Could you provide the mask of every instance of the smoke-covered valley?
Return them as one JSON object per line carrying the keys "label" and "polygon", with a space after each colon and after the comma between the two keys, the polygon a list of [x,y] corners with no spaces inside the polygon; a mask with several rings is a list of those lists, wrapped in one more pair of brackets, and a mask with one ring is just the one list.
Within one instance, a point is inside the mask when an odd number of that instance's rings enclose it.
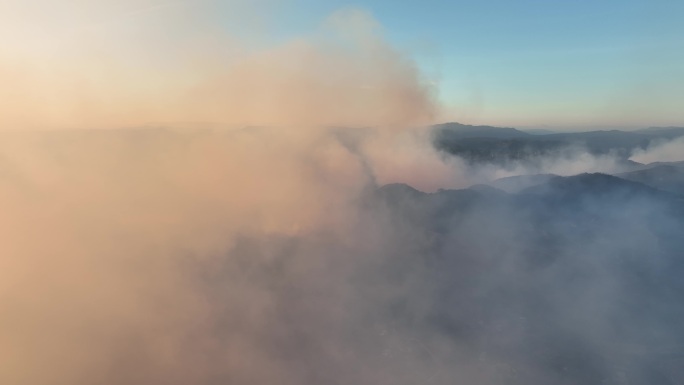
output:
{"label": "smoke-covered valley", "polygon": [[[400,146],[377,138],[366,130],[321,130],[305,143],[269,129],[221,130],[134,129],[130,130],[3,133],[2,151],[3,261],[2,300],[3,382],[16,384],[131,383],[160,384],[329,384],[501,383],[512,384],[677,384],[682,380],[684,307],[681,303],[684,244],[684,206],[680,163],[636,165],[634,171],[616,174],[592,173],[558,176],[515,167],[516,175],[494,180],[512,169],[479,166],[412,144],[417,169],[405,171],[406,158],[393,163],[377,144]],[[565,153],[540,163],[556,167],[566,162],[594,165],[588,152],[571,159]],[[436,178],[462,189],[433,189]]]}
{"label": "smoke-covered valley", "polygon": [[[0,78],[13,85],[0,119],[0,333],[0,383],[14,385],[233,384],[237,385],[402,384],[681,384],[684,380],[684,262],[684,171],[683,130],[675,128],[530,136],[514,129],[431,124],[440,118],[441,107],[410,57],[385,42],[377,22],[365,12],[350,10],[333,15],[315,34],[274,47],[213,55],[231,42],[167,49],[156,32],[167,30],[163,22],[146,35],[148,22],[126,22],[122,34],[87,35],[88,47],[48,68],[0,39]],[[97,46],[118,60],[147,55],[146,46],[175,58],[187,54],[193,59],[167,65],[154,60],[141,67],[114,60],[103,65]],[[143,43],[109,41],[130,32]],[[208,24],[211,7],[205,4],[197,19]],[[187,32],[184,18],[174,19],[173,30]]]}

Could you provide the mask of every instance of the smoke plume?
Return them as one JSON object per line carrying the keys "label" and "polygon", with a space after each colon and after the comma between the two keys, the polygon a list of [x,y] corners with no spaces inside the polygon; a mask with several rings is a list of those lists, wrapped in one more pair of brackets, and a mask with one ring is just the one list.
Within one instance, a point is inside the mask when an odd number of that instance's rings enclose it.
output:
{"label": "smoke plume", "polygon": [[[387,295],[380,286],[370,299],[361,302],[353,280],[362,267],[377,263],[383,240],[374,228],[359,229],[359,199],[375,182],[409,181],[412,177],[394,168],[411,162],[402,156],[419,159],[421,184],[435,185],[431,163],[441,168],[435,178],[447,178],[439,157],[423,150],[408,128],[427,123],[436,112],[431,90],[423,84],[413,62],[385,42],[376,22],[364,12],[349,9],[331,16],[317,33],[270,47],[245,47],[213,21],[212,10],[244,8],[246,4],[123,2],[32,2],[3,2],[0,50],[2,165],[0,204],[3,208],[0,293],[1,383],[21,385],[58,384],[199,384],[316,383],[339,376],[339,381],[386,382],[398,377],[369,367],[377,357],[372,307]],[[356,126],[360,140],[352,146],[337,136],[331,126]],[[346,380],[341,372],[331,377],[327,370],[339,371],[346,366],[360,368]],[[322,355],[336,358],[318,363]]]}
{"label": "smoke plume", "polygon": [[[578,200],[558,203],[544,190],[517,196],[471,190],[423,193],[399,182],[427,191],[466,186],[482,177],[505,176],[505,170],[478,171],[436,152],[421,129],[441,113],[433,92],[410,58],[387,42],[378,23],[364,11],[343,9],[310,34],[279,43],[254,37],[271,16],[261,11],[286,6],[279,2],[3,1],[0,6],[0,234],[0,383],[13,385],[134,384],[493,384],[624,384],[623,376],[652,384],[652,352],[676,351],[682,307],[673,301],[682,289],[670,278],[682,268],[674,257],[684,250],[676,238],[682,222],[660,200],[613,189],[599,199],[567,193]],[[610,161],[572,156],[570,160],[541,165],[543,170],[572,174],[594,167],[611,167]],[[643,294],[634,281],[652,290]]]}

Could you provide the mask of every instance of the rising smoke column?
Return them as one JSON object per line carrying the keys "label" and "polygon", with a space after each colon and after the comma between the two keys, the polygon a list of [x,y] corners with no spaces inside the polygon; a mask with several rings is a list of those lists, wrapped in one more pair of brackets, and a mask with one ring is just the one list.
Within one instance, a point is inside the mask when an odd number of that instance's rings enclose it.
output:
{"label": "rising smoke column", "polygon": [[[0,295],[1,382],[11,384],[200,384],[317,383],[330,380],[325,368],[366,367],[349,378],[384,383],[397,377],[369,367],[380,356],[373,342],[382,323],[367,318],[378,301],[393,293],[369,283],[371,299],[362,302],[352,280],[377,258],[384,258],[382,232],[372,225],[359,233],[359,202],[372,180],[395,181],[412,178],[391,166],[412,163],[385,147],[412,148],[409,158],[422,151],[407,128],[428,123],[437,111],[430,89],[424,85],[412,61],[383,41],[378,24],[365,13],[351,9],[331,16],[317,33],[272,47],[250,47],[227,34],[215,22],[211,11],[233,7],[231,3],[51,2],[2,2],[3,37],[0,43],[0,78],[3,82],[0,199],[2,233]],[[433,187],[449,175],[436,154],[421,153],[421,181]],[[326,126],[372,127],[369,136],[352,152]],[[385,364],[400,370],[395,359]]]}

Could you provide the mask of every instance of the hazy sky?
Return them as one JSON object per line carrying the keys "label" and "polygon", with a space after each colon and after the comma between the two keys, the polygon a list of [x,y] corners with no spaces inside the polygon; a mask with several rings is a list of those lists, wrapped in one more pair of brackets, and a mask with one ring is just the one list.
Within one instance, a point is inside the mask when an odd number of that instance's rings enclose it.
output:
{"label": "hazy sky", "polygon": [[[59,70],[58,64],[73,40],[91,39],[88,52],[99,52],[96,60],[108,61],[113,51],[124,52],[131,68],[146,64],[150,70],[133,84],[158,82],[155,89],[171,88],[178,76],[165,76],[163,66],[194,55],[191,40],[200,36],[207,43],[216,30],[227,29],[231,44],[268,49],[314,35],[330,15],[344,8],[359,8],[371,14],[388,43],[415,60],[427,82],[434,85],[445,111],[439,119],[475,124],[506,125],[524,127],[639,127],[655,125],[684,125],[684,0],[577,0],[573,1],[525,0],[359,0],[353,3],[343,0],[120,0],[0,0],[0,47],[5,53],[0,59],[0,76],[8,76],[11,82],[30,81],[19,93],[33,95],[47,83],[26,70],[24,78],[17,81],[16,69],[30,66],[32,71],[48,71],[51,80]],[[103,81],[119,82],[103,71],[90,70]],[[16,91],[4,96],[0,89],[2,99],[17,100]],[[35,56],[35,50],[51,52],[50,56]],[[41,93],[42,105],[55,105]],[[59,99],[64,92],[51,91],[50,97]],[[149,92],[136,85],[135,95]],[[226,46],[226,41],[216,37],[219,46]],[[35,109],[21,116],[36,116]],[[97,95],[122,94],[108,91]],[[13,104],[27,104],[21,99]]]}
{"label": "hazy sky", "polygon": [[[389,39],[400,47],[412,51],[426,73],[440,82],[441,99],[451,107],[454,119],[475,123],[545,126],[584,125],[684,125],[684,2],[679,0],[582,0],[568,1],[516,0],[405,0],[359,0],[355,4],[372,12],[382,25]],[[342,0],[313,1],[297,0],[286,13],[284,30],[303,31],[326,14],[349,3]]]}

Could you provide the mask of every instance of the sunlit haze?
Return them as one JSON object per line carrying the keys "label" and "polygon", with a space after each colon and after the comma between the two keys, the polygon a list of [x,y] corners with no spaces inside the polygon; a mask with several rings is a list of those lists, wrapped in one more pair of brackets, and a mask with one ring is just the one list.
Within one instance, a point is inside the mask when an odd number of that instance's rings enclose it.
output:
{"label": "sunlit haze", "polygon": [[0,385],[680,385],[684,383],[684,33],[684,1],[545,1],[537,0],[445,1],[333,0],[0,0]]}

